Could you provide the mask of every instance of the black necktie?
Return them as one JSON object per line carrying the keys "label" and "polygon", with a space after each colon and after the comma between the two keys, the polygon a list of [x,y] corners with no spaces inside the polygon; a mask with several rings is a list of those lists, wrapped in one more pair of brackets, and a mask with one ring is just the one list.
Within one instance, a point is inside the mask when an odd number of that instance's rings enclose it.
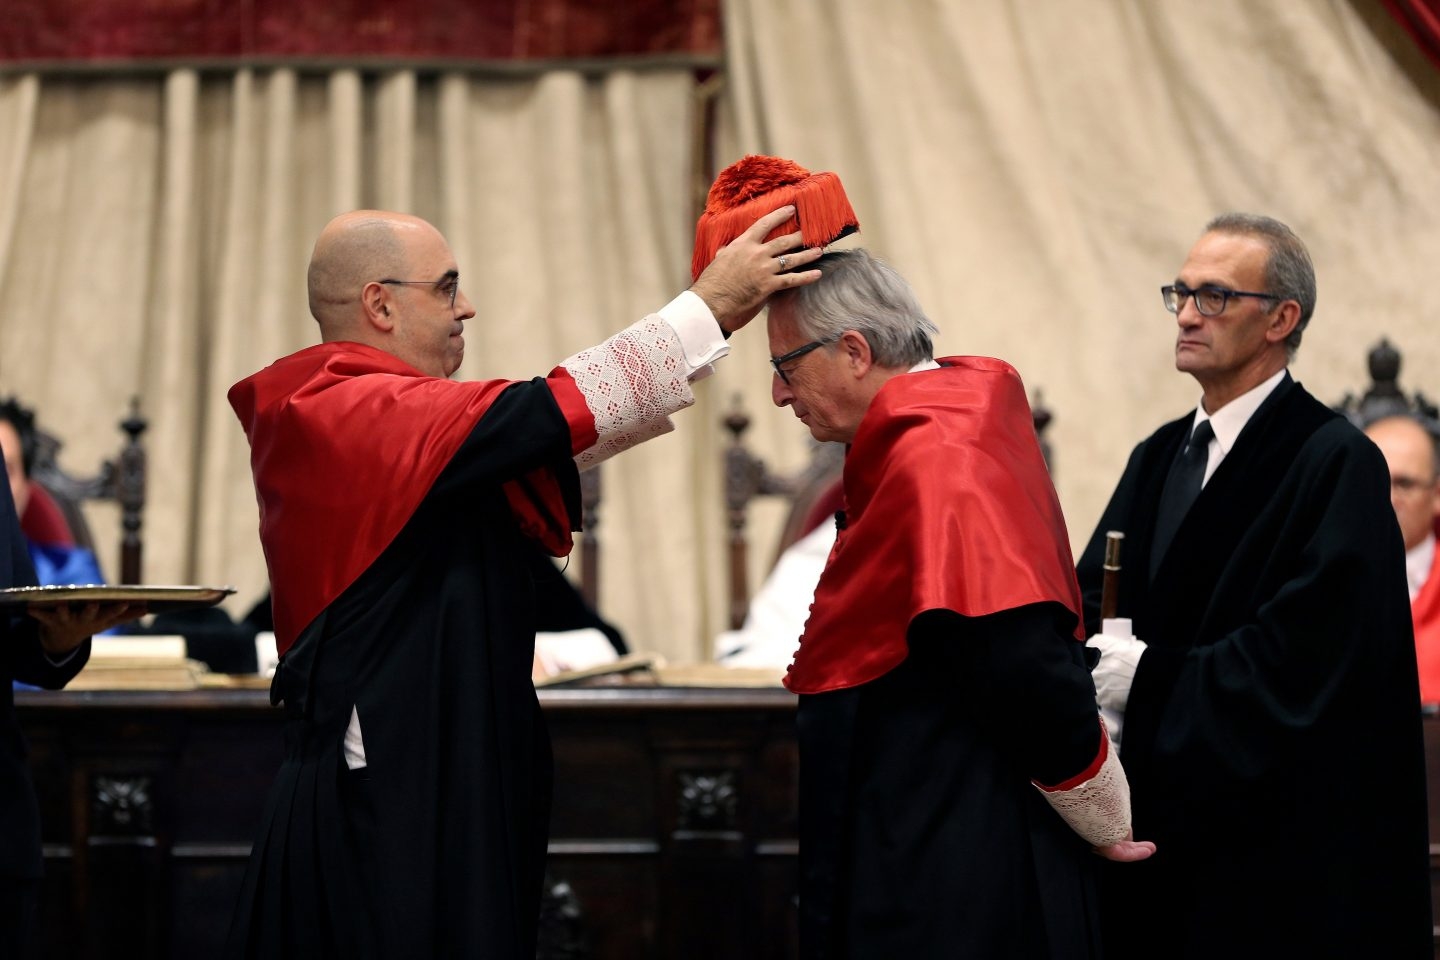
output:
{"label": "black necktie", "polygon": [[1177,530],[1201,489],[1208,460],[1208,444],[1215,434],[1208,418],[1196,426],[1186,446],[1172,465],[1165,482],[1157,511],[1155,531],[1150,553],[1150,575],[1152,580]]}

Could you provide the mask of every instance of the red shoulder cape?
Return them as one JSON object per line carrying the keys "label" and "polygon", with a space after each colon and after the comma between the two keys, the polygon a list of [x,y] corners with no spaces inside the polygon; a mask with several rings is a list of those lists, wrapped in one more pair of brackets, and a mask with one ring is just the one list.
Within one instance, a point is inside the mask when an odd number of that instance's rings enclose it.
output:
{"label": "red shoulder cape", "polygon": [[859,426],[844,466],[845,520],[820,581],[799,648],[784,683],[795,693],[817,693],[860,685],[883,675],[906,659],[908,624],[922,612],[943,609],[974,617],[1044,601],[1057,601],[1077,615],[1076,639],[1084,642],[1080,594],[1063,516],[1041,454],[1020,377],[1010,365],[987,357],[942,358],[940,369],[898,375],[880,389]]}
{"label": "red shoulder cape", "polygon": [[[1412,612],[1419,673],[1421,703],[1440,703],[1440,562],[1436,562],[1421,589],[1412,602]],[[1437,534],[1440,534],[1440,523],[1437,523]]]}
{"label": "red shoulder cape", "polygon": [[[277,648],[283,654],[306,626],[379,556],[415,512],[438,476],[494,401],[513,381],[460,382],[427,376],[379,349],[355,343],[332,342],[302,350],[233,385],[227,396],[247,434],[260,514],[260,534],[271,582]],[[514,483],[506,485],[507,497],[523,529],[557,556],[570,550],[569,524],[557,480],[549,470],[538,470],[524,480],[538,495],[538,504]],[[546,380],[571,429],[573,454],[596,443],[594,420],[578,388],[563,369],[556,368]]]}

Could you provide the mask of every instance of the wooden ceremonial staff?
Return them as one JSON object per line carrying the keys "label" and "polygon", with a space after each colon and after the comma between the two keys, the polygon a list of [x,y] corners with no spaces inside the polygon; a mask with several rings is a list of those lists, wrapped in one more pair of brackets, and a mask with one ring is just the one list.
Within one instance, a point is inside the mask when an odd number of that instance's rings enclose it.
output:
{"label": "wooden ceremonial staff", "polygon": [[1100,613],[1102,620],[1115,618],[1117,612],[1120,565],[1120,552],[1125,533],[1118,531],[1107,531],[1103,568],[1103,574]]}

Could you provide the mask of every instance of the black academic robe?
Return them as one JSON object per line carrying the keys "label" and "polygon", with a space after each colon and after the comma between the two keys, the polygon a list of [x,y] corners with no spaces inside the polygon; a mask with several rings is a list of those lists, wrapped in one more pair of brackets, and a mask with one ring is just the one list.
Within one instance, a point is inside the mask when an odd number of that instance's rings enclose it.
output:
{"label": "black academic robe", "polygon": [[[286,757],[272,791],[230,935],[228,957],[533,957],[550,808],[551,764],[548,738],[530,678],[535,626],[532,573],[519,558],[534,548],[521,532],[501,484],[541,465],[553,468],[573,515],[578,517],[578,481],[571,459],[571,431],[543,381],[510,386],[481,418],[394,540],[300,635],[281,661],[272,694],[287,709]],[[348,773],[341,746],[353,706],[358,712],[367,763],[364,774]]]}
{"label": "black academic robe", "polygon": [[1126,712],[1122,756],[1132,787],[1135,837],[1156,841],[1158,852],[1142,864],[1106,865],[1103,889],[1107,957],[1430,957],[1431,943],[1424,766],[1417,681],[1401,541],[1388,494],[1388,468],[1374,445],[1287,376],[1254,415],[1196,500],[1150,583],[1148,572],[1156,506],[1165,476],[1193,421],[1189,415],[1166,425],[1137,447],[1078,566],[1090,631],[1097,629],[1105,532],[1125,532],[1117,615],[1133,619],[1134,634],[1149,645],[1136,670]]}
{"label": "black academic robe", "polygon": [[1101,861],[1049,805],[1031,780],[1057,784],[1085,766],[1095,751],[1096,708],[1080,645],[1069,637],[1075,616],[1058,603],[1041,603],[975,618],[940,610],[918,616],[908,633],[908,658],[881,678],[856,687],[801,696],[797,716],[800,769],[801,947],[805,960],[878,960],[965,957],[1017,960],[1078,960],[1100,956],[1097,871]]}
{"label": "black academic robe", "polygon": [[[37,622],[21,615],[0,611],[0,737],[0,878],[37,879],[42,875],[41,829],[40,814],[26,763],[26,748],[15,711],[12,680],[50,689],[58,689],[76,675],[89,659],[90,643],[89,639],[59,667],[46,658],[39,639]],[[36,578],[16,514],[8,484],[0,484],[0,567],[0,588],[36,586]]]}

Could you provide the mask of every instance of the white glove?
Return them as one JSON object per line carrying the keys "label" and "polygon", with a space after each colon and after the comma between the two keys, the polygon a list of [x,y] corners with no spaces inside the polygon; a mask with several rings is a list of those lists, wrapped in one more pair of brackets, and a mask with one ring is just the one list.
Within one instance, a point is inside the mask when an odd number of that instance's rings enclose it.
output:
{"label": "white glove", "polygon": [[1146,649],[1146,644],[1135,637],[1120,637],[1098,634],[1088,638],[1087,645],[1099,651],[1101,655],[1099,661],[1092,671],[1092,677],[1096,690],[1098,703],[1103,709],[1124,713],[1134,675],[1140,658]]}
{"label": "white glove", "polygon": [[1118,751],[1122,741],[1125,710],[1132,681],[1140,658],[1147,645],[1133,636],[1116,636],[1105,634],[1097,634],[1089,638],[1086,645],[1099,651],[1101,656],[1092,673],[1099,706],[1114,747]]}

